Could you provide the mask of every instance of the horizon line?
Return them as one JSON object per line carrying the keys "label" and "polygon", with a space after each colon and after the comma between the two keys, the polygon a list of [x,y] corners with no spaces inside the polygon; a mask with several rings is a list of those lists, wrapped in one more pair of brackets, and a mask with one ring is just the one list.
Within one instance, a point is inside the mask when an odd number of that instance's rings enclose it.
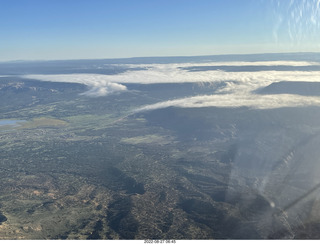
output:
{"label": "horizon line", "polygon": [[75,59],[77,58],[63,59],[24,59],[8,60],[0,61],[0,65],[2,63],[17,63],[22,62],[20,63],[29,62],[47,62],[68,61],[83,61],[104,60],[124,60],[137,59],[166,58],[183,58],[204,57],[208,57],[229,56],[239,56],[270,55],[276,54],[280,55],[291,54],[320,54],[320,51],[316,52],[317,51],[304,51],[306,52],[301,51],[299,52],[271,52],[243,53],[223,54],[219,54],[197,55],[182,55],[156,56],[158,55],[152,56],[142,56],[124,57],[102,58],[81,58]]}

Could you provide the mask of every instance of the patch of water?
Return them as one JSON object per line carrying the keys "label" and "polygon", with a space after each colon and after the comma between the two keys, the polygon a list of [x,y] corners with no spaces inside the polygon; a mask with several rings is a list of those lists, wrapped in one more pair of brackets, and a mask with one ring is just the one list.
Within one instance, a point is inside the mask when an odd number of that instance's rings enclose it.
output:
{"label": "patch of water", "polygon": [[21,123],[27,122],[24,120],[0,120],[0,129],[3,126],[7,126],[14,127],[21,126]]}

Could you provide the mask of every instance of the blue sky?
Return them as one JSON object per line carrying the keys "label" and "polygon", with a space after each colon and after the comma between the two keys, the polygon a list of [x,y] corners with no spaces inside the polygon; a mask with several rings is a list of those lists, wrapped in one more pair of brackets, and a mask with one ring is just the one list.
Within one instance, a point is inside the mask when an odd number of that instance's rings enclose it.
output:
{"label": "blue sky", "polygon": [[147,56],[177,56],[243,53],[320,51],[320,25],[319,0],[159,0],[0,0],[0,60],[68,59],[89,58],[113,58]]}

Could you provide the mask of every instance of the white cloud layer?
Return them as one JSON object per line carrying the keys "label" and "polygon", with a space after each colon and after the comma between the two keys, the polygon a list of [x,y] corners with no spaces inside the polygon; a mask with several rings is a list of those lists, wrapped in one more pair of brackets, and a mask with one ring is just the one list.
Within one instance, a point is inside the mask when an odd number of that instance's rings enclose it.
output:
{"label": "white cloud layer", "polygon": [[218,95],[201,96],[197,96],[185,98],[166,101],[144,106],[136,110],[135,112],[139,112],[149,110],[153,110],[172,106],[177,107],[193,108],[208,107],[240,107],[244,106],[259,109],[268,109],[284,107],[292,107],[315,106],[320,106],[320,98],[316,97],[310,97],[295,95],[284,94],[278,95],[260,95],[252,94],[248,95],[244,94],[222,94],[224,95],[216,94]]}
{"label": "white cloud layer", "polygon": [[119,92],[127,90],[126,86],[115,82],[111,82],[106,75],[88,74],[59,74],[57,75],[24,75],[23,78],[40,80],[43,81],[60,82],[64,82],[77,83],[86,85],[91,89],[84,93],[82,95],[95,96],[104,96],[115,92]]}
{"label": "white cloud layer", "polygon": [[[143,67],[147,69],[143,70],[132,70],[122,73],[114,75],[88,74],[34,75],[25,75],[24,78],[36,79],[44,81],[66,82],[79,83],[89,86],[90,90],[84,93],[84,95],[95,96],[103,96],[111,93],[124,91],[127,89],[125,85],[131,83],[144,84],[167,83],[207,83],[226,82],[225,86],[212,95],[190,97],[186,98],[167,101],[145,106],[137,111],[161,108],[170,106],[189,107],[206,107],[210,106],[227,107],[247,106],[262,109],[269,108],[305,106],[310,105],[320,106],[320,99],[317,97],[293,95],[282,94],[266,95],[253,94],[252,91],[269,85],[274,82],[287,81],[314,82],[320,82],[320,71],[294,71],[294,66],[303,66],[320,65],[319,63],[312,62],[282,61],[272,61],[268,62],[226,62],[167,64],[135,65],[126,65],[130,67]],[[252,66],[256,65],[269,66],[275,66],[280,65],[293,66],[293,71],[268,71],[246,72],[227,72],[220,70],[215,70],[191,72],[180,68],[194,66],[211,66],[225,65],[236,66]]]}

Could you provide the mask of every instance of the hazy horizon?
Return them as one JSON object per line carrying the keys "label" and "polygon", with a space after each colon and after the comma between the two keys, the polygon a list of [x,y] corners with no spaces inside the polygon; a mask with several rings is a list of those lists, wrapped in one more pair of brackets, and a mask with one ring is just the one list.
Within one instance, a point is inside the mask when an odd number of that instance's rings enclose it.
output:
{"label": "hazy horizon", "polygon": [[246,57],[244,56],[266,55],[293,55],[312,54],[316,54],[320,53],[320,49],[319,51],[299,51],[293,52],[295,51],[281,52],[267,52],[245,53],[228,53],[214,54],[192,55],[166,55],[160,56],[162,55],[146,56],[135,56],[121,57],[89,58],[79,58],[51,59],[20,59],[4,60],[0,61],[0,63],[21,62],[49,62],[54,61],[52,62],[59,61],[87,61],[102,60],[100,61],[107,60],[120,60],[126,61],[124,60],[141,59],[162,59],[169,58],[167,59],[174,58],[199,58],[204,57],[202,58],[209,57],[230,57],[234,56],[235,57],[240,56]]}

